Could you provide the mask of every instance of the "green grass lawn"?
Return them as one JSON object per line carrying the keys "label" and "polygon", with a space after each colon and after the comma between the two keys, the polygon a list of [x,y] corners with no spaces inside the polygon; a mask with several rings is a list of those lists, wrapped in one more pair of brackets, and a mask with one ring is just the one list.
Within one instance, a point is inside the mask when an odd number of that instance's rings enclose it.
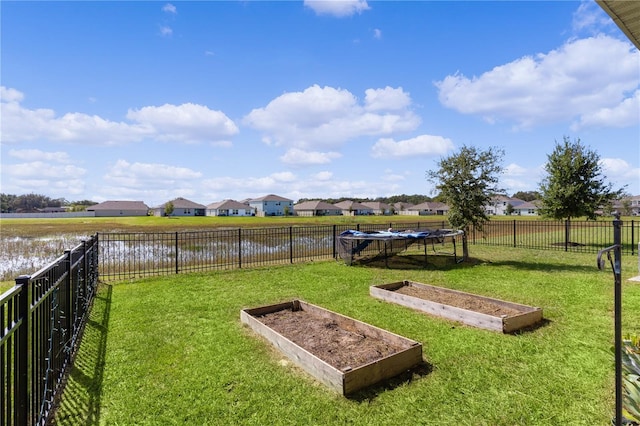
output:
{"label": "green grass lawn", "polygon": [[[101,286],[79,352],[55,421],[61,425],[404,425],[610,425],[614,407],[613,324],[613,274],[609,266],[606,271],[597,271],[595,255],[487,247],[471,247],[472,260],[455,266],[450,259],[436,259],[426,269],[410,262],[391,263],[390,269],[373,265],[352,267],[333,261],[255,269],[172,276]],[[278,351],[240,322],[240,309],[290,300],[294,297],[422,342],[426,367],[348,397],[335,394],[290,362],[286,362]],[[369,286],[405,279],[447,287],[543,308],[545,321],[540,327],[510,336],[465,326],[369,297]],[[623,331],[640,334],[640,284],[624,281]],[[626,257],[623,266],[624,279],[637,275],[637,257]]]}

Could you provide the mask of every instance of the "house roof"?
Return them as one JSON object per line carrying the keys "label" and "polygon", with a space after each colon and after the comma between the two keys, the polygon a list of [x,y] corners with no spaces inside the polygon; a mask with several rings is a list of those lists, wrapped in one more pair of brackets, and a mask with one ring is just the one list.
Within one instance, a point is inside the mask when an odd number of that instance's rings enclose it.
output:
{"label": "house roof", "polygon": [[170,202],[173,204],[174,208],[185,208],[202,209],[207,208],[203,205],[181,197],[175,199],[167,202],[158,206],[154,207],[156,209],[163,208]]}
{"label": "house roof", "polygon": [[219,209],[239,209],[237,210],[244,209],[254,209],[250,206],[248,204],[242,203],[238,201],[232,200],[222,200],[224,201],[215,202],[210,204],[205,207],[210,210]]}
{"label": "house roof", "polygon": [[311,210],[315,211],[316,210],[342,210],[338,206],[319,200],[310,200],[294,205],[294,210],[300,211]]}
{"label": "house roof", "polygon": [[538,203],[537,201],[534,201],[530,202],[523,202],[515,206],[512,206],[516,209],[521,210],[526,209],[530,209],[534,210],[539,208]]}
{"label": "house roof", "polygon": [[106,210],[147,210],[150,208],[142,201],[127,201],[113,200],[109,200],[86,208],[87,211]]}
{"label": "house roof", "polygon": [[346,200],[335,204],[336,207],[338,207],[343,210],[373,210],[372,208],[368,206],[358,202],[355,202],[350,200]]}
{"label": "house roof", "polygon": [[444,203],[438,202],[426,202],[416,205],[406,208],[406,210],[412,210],[410,211],[419,210],[429,210],[433,211],[442,210],[449,210],[449,206]]}
{"label": "house roof", "polygon": [[289,199],[276,195],[272,194],[269,194],[262,197],[247,200],[251,203],[252,202],[274,201],[286,201],[288,202],[293,200]]}
{"label": "house roof", "polygon": [[397,202],[393,204],[393,206],[394,208],[399,211],[405,210],[413,206],[415,204],[403,202]]}
{"label": "house roof", "polygon": [[521,205],[521,204],[525,203],[525,201],[517,198],[510,197],[499,195],[501,196],[498,196],[492,197],[491,201],[494,203],[503,202],[509,204],[510,204],[514,207]]}
{"label": "house roof", "polygon": [[614,22],[637,48],[640,49],[640,2],[636,1],[606,0],[595,0],[605,12],[611,17]]}

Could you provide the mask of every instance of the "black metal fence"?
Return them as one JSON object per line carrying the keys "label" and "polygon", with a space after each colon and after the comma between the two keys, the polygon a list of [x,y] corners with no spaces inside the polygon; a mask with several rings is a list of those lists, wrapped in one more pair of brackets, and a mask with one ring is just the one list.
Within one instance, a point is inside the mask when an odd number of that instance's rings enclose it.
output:
{"label": "black metal fence", "polygon": [[0,425],[43,425],[47,423],[53,407],[62,390],[64,381],[76,351],[98,283],[98,235],[67,251],[54,262],[32,275],[17,277],[15,286],[0,296]]}
{"label": "black metal fence", "polygon": [[[127,280],[141,277],[223,269],[229,269],[337,258],[337,237],[344,231],[351,229],[369,232],[391,228],[402,230],[446,229],[449,223],[440,220],[409,223],[283,227],[164,233],[99,233],[79,245],[33,275],[17,277],[15,287],[0,295],[0,425],[45,425],[51,415],[78,346],[98,284],[98,276],[105,281]],[[610,221],[536,221],[490,221],[481,229],[471,229],[468,236],[469,243],[521,248],[544,249],[594,253],[613,243]],[[639,224],[634,220],[621,223],[621,253],[637,255]]]}
{"label": "black metal fence", "polygon": [[[302,226],[262,228],[258,229],[245,228],[194,232],[154,233],[100,233],[100,277],[106,281],[130,280],[142,277],[190,272],[254,267],[279,263],[292,263],[323,259],[337,258],[337,238],[342,231],[353,229],[368,232],[392,228],[399,230],[446,229],[450,225],[445,221],[409,222],[382,224]],[[511,221],[489,221],[481,230],[471,228],[468,238],[470,244],[595,253],[601,248],[612,244],[611,224],[607,221],[538,221],[515,220]],[[622,225],[623,253],[635,255],[638,241],[638,223],[631,221]]]}

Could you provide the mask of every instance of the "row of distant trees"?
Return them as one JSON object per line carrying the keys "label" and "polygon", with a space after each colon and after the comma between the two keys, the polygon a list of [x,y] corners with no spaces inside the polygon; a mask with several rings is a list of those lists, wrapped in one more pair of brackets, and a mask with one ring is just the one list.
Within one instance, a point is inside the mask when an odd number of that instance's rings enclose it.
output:
{"label": "row of distant trees", "polygon": [[71,202],[63,198],[52,198],[45,195],[32,193],[29,194],[19,195],[0,193],[0,212],[4,213],[23,212],[31,212],[50,207],[67,207],[67,211],[84,211],[87,206],[95,205],[97,203],[89,200],[71,201]]}

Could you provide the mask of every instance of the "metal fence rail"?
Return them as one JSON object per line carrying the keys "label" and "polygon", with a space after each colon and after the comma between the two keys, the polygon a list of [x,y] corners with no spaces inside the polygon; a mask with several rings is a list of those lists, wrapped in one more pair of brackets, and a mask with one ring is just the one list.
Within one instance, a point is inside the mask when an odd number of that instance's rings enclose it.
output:
{"label": "metal fence rail", "polygon": [[[255,228],[245,228],[192,232],[150,233],[99,233],[100,255],[99,265],[101,279],[108,281],[130,280],[142,277],[192,272],[253,267],[282,263],[291,263],[333,258],[337,257],[336,248],[336,237],[344,230],[353,229],[354,225],[321,225],[315,226]],[[445,221],[430,222],[402,223],[403,229],[409,228],[418,229],[442,227]],[[356,228],[368,231],[387,229],[394,224],[356,225]]]}
{"label": "metal fence rail", "polygon": [[[257,228],[245,228],[221,230],[162,233],[100,233],[100,276],[105,281],[131,280],[142,277],[204,271],[244,268],[283,263],[292,263],[323,259],[337,258],[336,243],[341,232],[351,229],[367,232],[389,229],[404,230],[444,229],[450,227],[446,220],[356,225],[351,224]],[[558,221],[502,220],[486,222],[482,230],[472,228],[468,237],[470,244],[593,253],[597,253],[601,246],[611,245],[610,223],[602,221]],[[623,253],[635,255],[639,231],[637,222],[631,221],[622,225]],[[368,250],[375,251],[376,247],[371,246]]]}
{"label": "metal fence rail", "polygon": [[98,238],[97,235],[66,252],[54,262],[32,275],[17,277],[15,286],[0,296],[0,425],[46,425],[57,398],[61,392],[63,383],[79,344],[81,333],[88,316],[88,312],[95,293],[98,280]]}
{"label": "metal fence rail", "polygon": [[[512,221],[490,221],[485,224],[482,231],[472,230],[470,240],[472,244],[502,246],[548,250],[558,250],[588,253],[597,253],[601,247],[613,244],[610,222],[600,221],[536,221],[514,220]],[[637,251],[638,237],[640,229],[640,223],[633,220],[621,224],[622,251],[626,254],[634,255]]]}

